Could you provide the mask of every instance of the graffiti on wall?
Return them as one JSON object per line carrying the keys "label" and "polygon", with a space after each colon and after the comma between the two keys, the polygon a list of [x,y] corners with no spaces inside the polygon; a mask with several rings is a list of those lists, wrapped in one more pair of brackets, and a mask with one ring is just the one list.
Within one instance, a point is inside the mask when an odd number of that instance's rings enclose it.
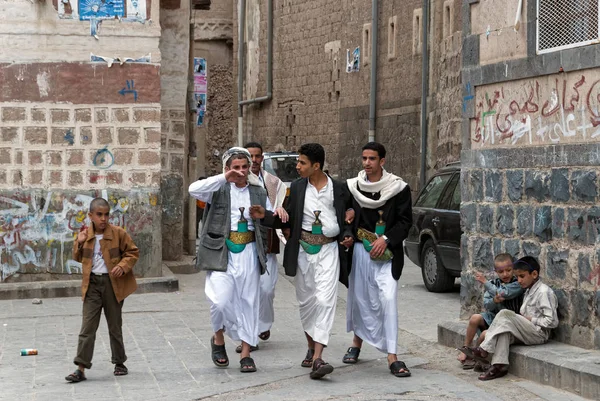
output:
{"label": "graffiti on wall", "polygon": [[475,99],[475,117],[471,121],[471,139],[473,148],[481,147],[539,145],[555,144],[559,143],[597,141],[600,136],[600,77],[581,73],[554,75],[533,80],[524,80],[507,83],[500,86],[477,88]]}
{"label": "graffiti on wall", "polygon": [[[72,259],[72,244],[82,225],[90,226],[88,215],[90,201],[96,196],[81,194],[68,195],[63,193],[38,192],[17,192],[7,196],[0,196],[0,282],[17,273],[41,273],[72,274],[81,273],[81,264]],[[140,233],[151,231],[155,213],[154,209],[158,202],[156,195],[139,193],[128,196],[121,194],[109,194],[106,190],[96,194],[107,200],[111,206],[110,223],[124,228],[133,236]]]}

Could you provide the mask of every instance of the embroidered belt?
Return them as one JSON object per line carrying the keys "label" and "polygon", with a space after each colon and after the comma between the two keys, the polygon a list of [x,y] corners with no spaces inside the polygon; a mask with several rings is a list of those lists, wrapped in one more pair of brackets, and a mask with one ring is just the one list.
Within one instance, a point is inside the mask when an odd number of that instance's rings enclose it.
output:
{"label": "embroidered belt", "polygon": [[374,243],[377,239],[377,235],[369,231],[362,228],[359,228],[357,232],[357,238],[362,241],[362,240],[366,240],[370,243]]}
{"label": "embroidered belt", "polygon": [[311,245],[324,245],[335,241],[337,239],[333,237],[332,238],[324,236],[325,235],[319,234],[313,234],[307,231],[303,230],[302,229],[301,236],[301,240]]}
{"label": "embroidered belt", "polygon": [[235,244],[242,245],[244,245],[255,241],[255,232],[253,231],[250,231],[246,232],[230,232],[229,239],[229,240]]}

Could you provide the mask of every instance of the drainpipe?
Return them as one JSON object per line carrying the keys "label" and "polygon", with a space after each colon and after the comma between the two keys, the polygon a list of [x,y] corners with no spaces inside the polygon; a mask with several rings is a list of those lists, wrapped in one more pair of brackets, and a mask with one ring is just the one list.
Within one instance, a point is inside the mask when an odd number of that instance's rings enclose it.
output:
{"label": "drainpipe", "polygon": [[422,89],[421,112],[421,121],[420,125],[421,131],[421,149],[420,172],[420,189],[424,188],[426,181],[427,142],[428,131],[427,118],[427,103],[429,79],[429,65],[428,42],[429,8],[429,0],[423,0],[422,11],[423,11],[422,20],[422,34],[423,38],[422,43]]}
{"label": "drainpipe", "polygon": [[242,131],[243,125],[243,106],[246,105],[266,102],[272,100],[273,50],[273,0],[268,0],[267,43],[267,92],[265,96],[259,97],[252,99],[243,100],[244,66],[244,58],[243,45],[245,40],[246,6],[246,0],[240,0],[240,11],[238,41],[238,146],[243,146],[243,135]]}
{"label": "drainpipe", "polygon": [[375,141],[376,125],[376,109],[377,87],[377,65],[378,43],[378,22],[379,18],[378,13],[378,0],[372,0],[371,48],[371,65],[370,88],[369,124],[368,141],[371,142]]}

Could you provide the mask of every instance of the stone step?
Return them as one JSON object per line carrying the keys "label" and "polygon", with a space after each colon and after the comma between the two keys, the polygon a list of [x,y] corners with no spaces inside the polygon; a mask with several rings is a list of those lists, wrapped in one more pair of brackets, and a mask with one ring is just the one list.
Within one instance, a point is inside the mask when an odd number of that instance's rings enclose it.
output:
{"label": "stone step", "polygon": [[[600,400],[600,351],[590,350],[552,341],[546,344],[534,346],[515,345],[510,347],[510,363],[509,372],[517,376],[546,385],[572,392],[580,396],[594,400]],[[467,321],[450,321],[438,325],[438,343],[447,346],[457,348],[463,346],[466,333]]]}
{"label": "stone step", "polygon": [[[14,283],[4,283],[0,284],[0,300],[17,299],[42,298],[77,297],[81,297],[81,280],[58,280],[56,281],[45,281]],[[136,293],[165,292],[174,292],[179,290],[179,282],[176,276],[163,264],[162,277],[136,278],[138,286]]]}

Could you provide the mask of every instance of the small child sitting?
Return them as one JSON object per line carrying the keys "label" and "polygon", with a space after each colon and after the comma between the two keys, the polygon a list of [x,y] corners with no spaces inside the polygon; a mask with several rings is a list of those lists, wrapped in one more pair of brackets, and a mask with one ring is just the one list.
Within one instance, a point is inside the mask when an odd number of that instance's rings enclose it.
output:
{"label": "small child sitting", "polygon": [[474,360],[466,355],[463,349],[471,346],[476,333],[481,330],[477,343],[479,345],[485,338],[486,330],[489,328],[497,313],[505,309],[518,313],[522,304],[524,291],[513,274],[513,259],[511,255],[507,253],[501,253],[496,256],[494,260],[494,269],[497,275],[497,278],[487,281],[484,275],[478,272],[475,276],[476,280],[483,284],[485,289],[484,298],[484,305],[485,311],[480,314],[476,314],[472,315],[469,321],[466,334],[464,346],[460,349],[461,353],[458,358],[461,362],[464,369],[468,369],[477,368]]}
{"label": "small child sitting", "polygon": [[547,343],[552,328],[558,327],[557,304],[556,296],[550,287],[542,282],[539,276],[540,266],[538,262],[534,257],[526,256],[514,263],[513,269],[522,288],[526,290],[524,299],[520,311],[521,315],[509,310],[503,310],[499,312],[489,328],[485,339],[479,348],[466,348],[466,355],[478,361],[486,362],[489,354],[493,354],[491,367],[484,373],[479,376],[479,380],[492,380],[506,375],[508,371],[509,359],[509,345],[516,342],[528,345],[533,345]]}

